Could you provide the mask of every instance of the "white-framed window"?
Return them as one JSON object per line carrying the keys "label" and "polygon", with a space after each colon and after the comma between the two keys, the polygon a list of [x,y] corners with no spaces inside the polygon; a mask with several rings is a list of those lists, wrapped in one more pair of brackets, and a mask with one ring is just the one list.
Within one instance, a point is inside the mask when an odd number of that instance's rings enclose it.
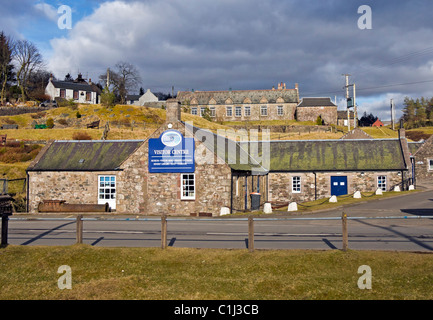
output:
{"label": "white-framed window", "polygon": [[378,176],[377,179],[377,187],[383,191],[386,191],[387,190],[386,185],[387,185],[387,181],[386,176]]}
{"label": "white-framed window", "polygon": [[206,109],[205,107],[200,107],[200,116],[203,117],[204,113],[205,113]]}
{"label": "white-framed window", "polygon": [[116,209],[116,176],[112,175],[99,175],[98,178],[98,204],[103,204],[108,203],[111,208],[112,209]]}
{"label": "white-framed window", "polygon": [[235,116],[237,117],[241,117],[242,115],[242,107],[238,106],[236,106],[235,109]]}
{"label": "white-framed window", "polygon": [[284,113],[283,106],[279,105],[278,107],[277,105],[277,115],[280,116],[284,115]]}
{"label": "white-framed window", "polygon": [[429,171],[433,171],[433,159],[428,159],[428,169]]}
{"label": "white-framed window", "polygon": [[193,115],[197,115],[197,107],[192,107],[191,110],[191,114]]}
{"label": "white-framed window", "polygon": [[301,191],[301,177],[299,176],[293,176],[292,179],[292,193],[300,193]]}
{"label": "white-framed window", "polygon": [[226,115],[230,117],[232,116],[232,108],[233,107],[229,106],[227,107],[226,108]]}
{"label": "white-framed window", "polygon": [[216,111],[215,107],[211,107],[209,108],[210,110],[210,116],[212,117],[216,117]]}
{"label": "white-framed window", "polygon": [[193,173],[187,173],[185,174],[181,174],[181,199],[184,200],[195,200],[195,174]]}
{"label": "white-framed window", "polygon": [[261,116],[267,116],[268,114],[268,110],[267,106],[261,106]]}
{"label": "white-framed window", "polygon": [[251,107],[249,106],[245,106],[244,109],[244,116],[248,117],[251,116]]}

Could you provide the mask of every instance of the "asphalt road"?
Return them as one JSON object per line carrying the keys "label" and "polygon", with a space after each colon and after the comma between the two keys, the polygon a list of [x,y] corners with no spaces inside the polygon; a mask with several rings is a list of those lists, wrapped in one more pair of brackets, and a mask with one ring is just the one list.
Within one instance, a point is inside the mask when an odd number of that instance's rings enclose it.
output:
{"label": "asphalt road", "polygon": [[[401,197],[363,203],[348,207],[304,215],[292,216],[298,220],[255,220],[254,227],[254,249],[342,249],[342,220],[328,220],[328,218],[340,217],[343,211],[348,214],[349,248],[363,250],[392,250],[433,252],[433,190],[407,195]],[[167,226],[167,242],[169,246],[178,247],[248,249],[248,222],[230,218],[218,219],[183,219],[169,218]],[[95,246],[124,247],[161,247],[161,222],[153,220],[139,221],[130,216],[130,220],[111,221],[107,220],[83,221],[83,242]],[[76,243],[76,224],[74,220],[54,221],[22,221],[13,219],[26,217],[22,215],[11,218],[9,222],[9,244],[20,245],[70,245]],[[422,215],[423,219],[403,218]],[[350,220],[354,217],[364,217],[369,219]],[[319,218],[319,220],[305,220],[305,218]],[[388,219],[392,216],[402,219]],[[377,220],[373,217],[383,217]]]}

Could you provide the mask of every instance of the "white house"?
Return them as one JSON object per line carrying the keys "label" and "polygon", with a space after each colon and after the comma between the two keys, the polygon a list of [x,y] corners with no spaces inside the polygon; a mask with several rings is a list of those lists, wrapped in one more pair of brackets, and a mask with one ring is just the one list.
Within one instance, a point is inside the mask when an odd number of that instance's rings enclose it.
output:
{"label": "white house", "polygon": [[158,102],[158,97],[153,94],[150,90],[151,89],[147,89],[147,91],[142,95],[128,95],[127,98],[127,104],[137,105],[139,106],[143,106],[147,103],[154,102]]}
{"label": "white house", "polygon": [[81,74],[79,74],[77,79],[73,81],[58,81],[51,78],[45,90],[45,93],[50,96],[51,100],[55,100],[57,98],[62,98],[68,100],[73,99],[76,103],[98,104],[101,92],[101,90],[94,84],[91,81],[87,82],[82,78]]}

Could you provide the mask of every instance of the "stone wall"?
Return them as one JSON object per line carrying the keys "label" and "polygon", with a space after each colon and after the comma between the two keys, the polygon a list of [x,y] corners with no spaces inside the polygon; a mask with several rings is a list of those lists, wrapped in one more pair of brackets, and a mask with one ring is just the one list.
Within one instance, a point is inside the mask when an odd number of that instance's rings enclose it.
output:
{"label": "stone wall", "polygon": [[296,121],[316,121],[319,115],[326,125],[337,124],[337,107],[332,107],[328,106],[324,107],[316,106],[318,107],[298,107],[296,111]]}
{"label": "stone wall", "polygon": [[433,136],[424,142],[424,143],[418,150],[415,154],[415,176],[418,181],[424,181],[428,180],[433,181],[433,169],[430,169],[429,162],[431,160],[433,160]]}
{"label": "stone wall", "polygon": [[[339,173],[316,173],[316,181],[313,173],[269,173],[269,201],[274,203],[295,201],[297,202],[314,201],[317,195],[317,199],[326,198],[331,196],[331,176],[347,176],[348,194],[352,194],[356,191],[367,192],[374,192],[377,188],[377,178],[380,176],[387,176],[387,191],[392,191],[396,185],[400,185],[402,180],[401,173],[397,172],[343,172]],[[292,193],[292,176],[297,176],[301,177],[301,193]]]}
{"label": "stone wall", "polygon": [[[40,202],[44,200],[64,200],[68,203],[75,204],[83,203],[96,204],[98,199],[98,172],[29,172],[29,212],[33,213],[37,212],[37,208]],[[115,174],[115,172],[101,172],[101,174]]]}
{"label": "stone wall", "polygon": [[[29,172],[29,212],[36,213],[38,205],[42,200],[64,200],[68,203],[75,204],[96,204],[98,200],[98,175],[116,175],[116,213],[151,215],[160,215],[164,214],[177,215],[189,215],[193,213],[205,212],[218,215],[222,206],[230,207],[231,168],[226,164],[216,161],[216,154],[214,163],[196,164],[195,177],[196,196],[194,200],[181,200],[181,192],[180,185],[181,173],[148,173],[148,144],[146,140],[122,165],[119,171],[99,172]],[[150,138],[157,138],[167,128],[162,126]],[[176,123],[173,128],[178,130],[185,134],[183,125]],[[196,140],[196,151],[201,143]]]}
{"label": "stone wall", "polygon": [[[187,112],[191,112],[191,108],[196,107],[197,109],[197,114],[200,115],[200,108],[208,108],[215,107],[215,117],[212,118],[216,121],[251,121],[274,120],[294,120],[297,103],[263,103],[261,104],[244,104],[222,105],[195,105],[187,106]],[[261,115],[261,109],[262,105],[267,107],[267,115],[265,116]],[[278,106],[283,106],[283,115],[278,115]],[[232,107],[232,116],[227,116],[227,107]],[[241,116],[236,116],[236,107],[241,107]],[[250,107],[250,115],[248,116],[245,115],[245,107]]]}

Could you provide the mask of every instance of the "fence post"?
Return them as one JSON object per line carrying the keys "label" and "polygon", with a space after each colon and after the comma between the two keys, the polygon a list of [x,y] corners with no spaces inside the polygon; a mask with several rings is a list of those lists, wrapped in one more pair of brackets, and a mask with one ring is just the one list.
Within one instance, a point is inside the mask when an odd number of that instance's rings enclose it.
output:
{"label": "fence post", "polygon": [[83,226],[82,215],[77,215],[76,222],[76,241],[78,244],[82,244],[83,242]]}
{"label": "fence post", "polygon": [[248,219],[248,246],[249,252],[253,252],[254,250],[254,221],[252,216],[249,216]]}
{"label": "fence post", "polygon": [[343,212],[342,217],[342,249],[343,251],[347,251],[348,247],[348,237],[347,220],[347,214]]}
{"label": "fence post", "polygon": [[164,213],[161,218],[161,247],[162,249],[166,249],[167,245],[167,217]]}
{"label": "fence post", "polygon": [[4,214],[1,214],[1,246],[7,246],[8,244],[8,219],[9,221],[8,215]]}

